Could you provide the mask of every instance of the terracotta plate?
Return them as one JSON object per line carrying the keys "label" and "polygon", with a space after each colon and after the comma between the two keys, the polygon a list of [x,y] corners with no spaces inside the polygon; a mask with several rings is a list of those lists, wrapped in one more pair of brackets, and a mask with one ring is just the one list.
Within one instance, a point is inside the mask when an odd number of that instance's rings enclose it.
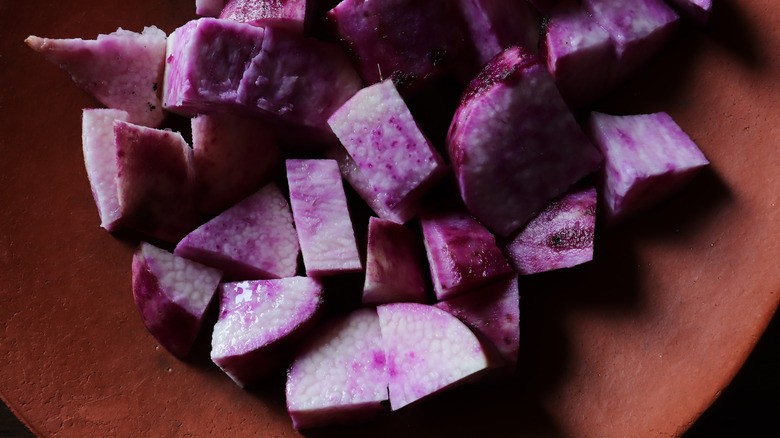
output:
{"label": "terracotta plate", "polygon": [[[713,164],[677,196],[637,220],[601,236],[595,262],[572,270],[522,279],[522,363],[513,384],[462,389],[361,426],[323,431],[322,435],[387,436],[483,436],[516,434],[615,437],[679,435],[704,411],[737,372],[774,313],[780,299],[780,153],[777,146],[780,133],[780,7],[775,0],[720,0],[713,26],[704,33],[686,26],[664,56],[599,110],[623,114],[667,110],[701,147]],[[273,379],[259,389],[244,392],[208,362],[205,348],[190,362],[179,361],[163,350],[145,330],[133,304],[130,288],[130,259],[134,244],[101,230],[81,158],[80,109],[99,105],[71,83],[69,77],[26,47],[22,41],[28,35],[93,38],[121,27],[137,31],[153,23],[168,33],[194,16],[194,0],[111,2],[101,0],[0,2],[0,374],[1,396],[34,432],[47,437],[63,433],[73,436],[293,435],[285,410],[281,379]]]}

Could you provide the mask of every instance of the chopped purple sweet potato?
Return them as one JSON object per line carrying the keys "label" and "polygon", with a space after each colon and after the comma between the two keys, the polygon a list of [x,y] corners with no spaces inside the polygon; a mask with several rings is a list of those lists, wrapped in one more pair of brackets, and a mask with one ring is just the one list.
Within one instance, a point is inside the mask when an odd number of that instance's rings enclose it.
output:
{"label": "chopped purple sweet potato", "polygon": [[495,346],[498,353],[505,362],[507,368],[510,373],[514,372],[518,360],[520,333],[520,319],[518,279],[515,275],[498,282],[452,299],[436,303],[435,306],[457,317],[477,332],[481,334]]}
{"label": "chopped purple sweet potato", "polygon": [[354,56],[359,74],[368,85],[391,78],[403,95],[410,95],[453,69],[465,47],[464,24],[454,1],[448,0],[344,0],[328,13],[328,18],[334,22],[342,41]]}
{"label": "chopped purple sweet potato", "polygon": [[349,210],[338,165],[335,160],[318,160],[288,159],[286,164],[290,195],[290,202],[307,276],[323,276],[362,271],[362,267]]}
{"label": "chopped purple sweet potato", "polygon": [[265,29],[236,21],[213,18],[201,18],[189,22],[175,30],[168,38],[163,96],[163,104],[166,109],[190,117],[200,113],[239,111],[245,110],[237,102],[239,85],[244,74],[253,59],[261,50]]}
{"label": "chopped purple sweet potato", "polygon": [[132,263],[132,285],[134,300],[145,326],[164,348],[176,356],[182,358],[186,357],[194,343],[206,310],[216,291],[222,275],[220,271],[179,257],[143,241],[134,253]]}
{"label": "chopped purple sweet potato", "polygon": [[179,133],[167,130],[162,130],[135,125],[117,120],[113,123],[116,141],[117,177],[117,193],[123,225],[154,238],[173,243],[177,242],[196,227],[196,218],[194,196],[194,171],[192,161],[192,150]]}
{"label": "chopped purple sweet potato", "polygon": [[262,26],[269,24],[286,26],[300,34],[303,32],[308,0],[228,0],[218,17],[233,20],[240,22],[244,22],[255,25]]}
{"label": "chopped purple sweet potato", "polygon": [[421,212],[420,217],[424,243],[432,277],[434,289],[437,299],[444,300],[493,282],[512,274],[513,270],[497,245],[495,237],[481,224],[464,209],[447,207],[434,210]]}
{"label": "chopped purple sweet potato", "polygon": [[362,298],[362,304],[373,305],[395,302],[418,302],[423,303],[427,302],[425,279],[423,271],[424,261],[424,249],[420,236],[405,226],[388,220],[371,217],[369,223],[365,277]]}
{"label": "chopped purple sweet potato", "polygon": [[561,97],[550,74],[537,58],[521,48],[514,46],[492,60],[468,86],[455,113],[447,137],[447,147],[462,198],[470,212],[491,230],[506,237],[525,223],[555,197],[581,178],[596,170],[603,157],[584,134]]}
{"label": "chopped purple sweet potato", "polygon": [[369,419],[385,408],[381,403],[388,399],[388,386],[389,378],[386,365],[384,346],[376,309],[363,308],[337,318],[305,339],[298,352],[287,374],[286,392],[287,408],[293,422],[293,428],[298,430],[338,423],[353,423]]}
{"label": "chopped purple sweet potato", "polygon": [[195,10],[196,14],[202,17],[218,17],[225,5],[225,0],[195,0],[196,9]]}
{"label": "chopped purple sweet potato", "polygon": [[[404,101],[390,79],[361,89],[329,118],[328,122],[354,163],[356,172],[361,174],[360,178],[347,179],[375,212],[381,217],[403,224],[416,214],[422,194],[444,175],[445,167],[442,159],[419,128]],[[357,187],[360,182],[368,183],[368,187]]]}
{"label": "chopped purple sweet potato", "polygon": [[320,281],[305,277],[223,283],[220,287],[220,308],[218,320],[215,324],[212,339],[211,359],[241,387],[253,384],[266,377],[271,373],[283,367],[292,354],[292,344],[314,325],[319,316],[323,301],[323,289]]}
{"label": "chopped purple sweet potato", "polygon": [[597,193],[595,187],[577,187],[549,204],[540,214],[535,217],[516,235],[505,245],[504,250],[511,265],[521,274],[531,274],[575,266],[592,260],[594,243],[597,205]]}
{"label": "chopped purple sweet potato", "polygon": [[604,207],[609,223],[621,220],[659,201],[684,184],[709,162],[689,136],[680,128],[668,114],[663,113],[617,116],[593,112],[588,123],[590,135],[605,157],[603,188]]}
{"label": "chopped purple sweet potato", "polygon": [[85,165],[92,192],[98,211],[102,227],[109,231],[115,231],[121,227],[121,215],[117,193],[117,173],[116,138],[114,132],[114,121],[119,120],[127,122],[129,117],[126,111],[114,109],[84,109],[82,115],[82,142]]}
{"label": "chopped purple sweet potato", "polygon": [[377,310],[386,356],[386,364],[389,376],[389,397],[392,410],[397,410],[425,397],[453,387],[475,378],[483,371],[492,366],[482,345],[474,333],[462,322],[451,314],[432,306],[416,303],[393,303],[379,306]]}
{"label": "chopped purple sweet potato", "polygon": [[299,249],[298,237],[293,225],[293,220],[288,203],[276,184],[270,183],[201,226],[183,238],[176,247],[175,254],[222,270],[227,278],[234,280],[280,278],[291,277],[296,274]]}
{"label": "chopped purple sweet potato", "polygon": [[160,97],[160,90],[162,86],[166,43],[166,35],[161,29],[146,26],[141,34],[121,29],[107,35],[99,34],[96,40],[68,39],[53,39],[30,36],[25,41],[31,48],[70,74],[74,83],[108,107],[128,111],[130,123],[157,128],[162,123],[164,115]]}
{"label": "chopped purple sweet potato", "polygon": [[709,21],[712,14],[712,0],[667,0],[683,17],[688,19],[700,26],[704,25]]}
{"label": "chopped purple sweet potato", "polygon": [[226,113],[216,113],[208,115],[203,114],[191,119],[192,140],[197,204],[199,213],[204,217],[211,218],[263,187],[273,179],[281,168],[282,157],[273,127],[259,120],[241,115]]}

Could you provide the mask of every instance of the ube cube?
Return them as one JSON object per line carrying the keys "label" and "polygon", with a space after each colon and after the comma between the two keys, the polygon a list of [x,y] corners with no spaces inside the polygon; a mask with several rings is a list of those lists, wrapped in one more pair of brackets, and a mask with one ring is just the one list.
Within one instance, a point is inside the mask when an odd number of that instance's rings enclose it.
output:
{"label": "ube cube", "polygon": [[424,249],[420,238],[417,233],[402,225],[388,220],[371,217],[369,223],[365,278],[362,299],[363,304],[373,305],[404,301],[426,303],[426,293],[425,278],[423,272],[424,259],[423,253]]}
{"label": "ube cube", "polygon": [[281,168],[282,160],[275,133],[271,126],[257,119],[229,113],[215,113],[209,115],[201,114],[191,120],[193,153],[197,203],[199,213],[204,217],[210,218],[223,211],[261,188],[272,180]]}
{"label": "ube cube", "polygon": [[218,17],[233,20],[261,26],[268,24],[281,25],[286,26],[302,34],[306,16],[307,0],[228,0]]}
{"label": "ube cube", "polygon": [[455,2],[448,0],[344,0],[328,13],[328,17],[334,22],[341,39],[354,56],[359,74],[368,85],[391,78],[403,95],[408,95],[415,92],[452,69],[465,47],[464,26]]}
{"label": "ube cube", "polygon": [[167,130],[162,130],[135,125],[117,120],[114,124],[117,164],[117,195],[123,225],[154,238],[169,242],[177,242],[196,227],[196,219],[194,197],[194,174],[192,160],[192,150],[179,133]]}
{"label": "ube cube", "polygon": [[516,274],[506,279],[463,295],[435,304],[435,306],[457,317],[493,344],[500,356],[505,362],[507,368],[510,373],[515,370],[518,359],[520,331],[519,321],[520,317],[518,280]]}
{"label": "ube cube", "polygon": [[388,377],[382,335],[376,309],[364,308],[338,318],[306,339],[288,372],[286,387],[287,408],[293,422],[293,427],[297,430],[337,423],[348,423],[369,419],[383,409],[381,402],[388,399]]}
{"label": "ube cube", "polygon": [[681,15],[699,25],[705,25],[709,20],[712,14],[712,0],[667,0],[667,2],[677,9]]}
{"label": "ube cube", "polygon": [[425,211],[420,214],[424,243],[432,277],[434,289],[437,299],[444,300],[496,281],[513,273],[511,267],[497,245],[495,237],[481,224],[464,209],[456,208],[444,208],[433,211]]}
{"label": "ube cube", "polygon": [[107,35],[98,35],[97,40],[67,39],[53,39],[30,36],[24,41],[34,50],[70,74],[74,83],[108,107],[128,111],[130,123],[153,127],[158,127],[164,119],[159,90],[162,86],[166,43],[166,35],[161,29],[146,26],[141,34],[121,29]]}
{"label": "ube cube", "polygon": [[256,383],[284,365],[291,354],[290,348],[317,320],[323,299],[322,285],[315,279],[304,277],[224,283],[220,287],[220,306],[219,317],[213,330],[211,359],[241,387]]}
{"label": "ube cube", "polygon": [[287,175],[290,194],[290,201],[306,272],[310,276],[322,276],[361,271],[362,266],[338,166],[334,160],[313,160],[291,159],[286,161]]}
{"label": "ube cube", "polygon": [[531,274],[575,266],[592,260],[593,254],[597,205],[597,193],[594,187],[578,187],[555,200],[537,216],[530,221],[524,228],[505,245],[505,252],[510,263],[519,274]]}
{"label": "ube cube", "polygon": [[453,387],[475,378],[490,366],[486,353],[477,337],[467,326],[454,316],[436,307],[415,303],[393,303],[376,307],[386,354],[386,364],[389,376],[389,397],[392,410],[396,410],[430,395]]}
{"label": "ube cube", "polygon": [[163,96],[163,104],[166,109],[187,116],[193,116],[199,113],[238,111],[244,110],[237,102],[239,84],[251,61],[261,50],[264,33],[264,29],[244,23],[207,17],[191,21],[176,29],[168,38]]}
{"label": "ube cube", "polygon": [[[380,217],[400,223],[406,222],[417,213],[421,196],[443,175],[445,167],[442,159],[419,128],[404,101],[389,79],[361,90],[333,114],[327,121],[348,153],[355,167],[351,172],[345,172],[345,177],[368,204]],[[360,172],[359,178],[351,177],[353,172]]]}
{"label": "ube cube", "polygon": [[273,182],[246,198],[190,233],[179,242],[173,253],[222,270],[229,279],[261,279],[291,277],[296,274],[299,245],[290,208],[283,194]]}
{"label": "ube cube", "polygon": [[220,271],[177,256],[143,241],[133,255],[132,268],[132,285],[134,300],[145,326],[165,349],[180,358],[184,358],[190,350],[198,333],[204,314],[216,291],[221,277]]}
{"label": "ube cube", "polygon": [[225,0],[195,0],[196,8],[196,14],[203,17],[218,17],[220,13],[225,5]]}
{"label": "ube cube", "polygon": [[84,109],[82,115],[82,142],[85,164],[93,195],[101,221],[101,226],[109,231],[114,231],[121,227],[121,215],[117,193],[117,171],[116,140],[114,132],[114,121],[119,120],[127,122],[129,118],[127,111],[112,109]]}
{"label": "ube cube", "polygon": [[572,184],[596,169],[602,158],[584,134],[561,97],[549,73],[537,58],[521,48],[514,46],[492,60],[468,86],[454,115],[447,137],[447,146],[461,196],[470,212],[491,230],[505,237],[525,223],[555,197],[561,194]]}

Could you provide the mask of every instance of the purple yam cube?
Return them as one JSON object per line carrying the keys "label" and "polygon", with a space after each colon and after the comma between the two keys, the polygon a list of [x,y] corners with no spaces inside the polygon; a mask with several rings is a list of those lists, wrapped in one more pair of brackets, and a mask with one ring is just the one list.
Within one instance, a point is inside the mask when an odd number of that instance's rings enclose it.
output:
{"label": "purple yam cube", "polygon": [[385,408],[380,403],[388,399],[388,386],[389,378],[386,366],[384,346],[376,309],[364,308],[338,318],[309,336],[302,345],[287,374],[286,392],[287,408],[293,422],[293,428],[298,430],[338,423],[352,423],[369,419]]}
{"label": "purple yam cube", "polygon": [[299,245],[290,208],[283,194],[273,182],[246,198],[190,233],[179,242],[174,252],[177,255],[219,268],[231,279],[262,279],[292,277],[296,274]]}
{"label": "purple yam cube", "polygon": [[404,301],[426,303],[426,293],[425,278],[423,273],[424,259],[424,248],[419,235],[403,225],[388,220],[371,217],[369,223],[365,279],[362,297],[362,304],[373,305]]}
{"label": "purple yam cube", "polygon": [[679,16],[661,0],[582,0],[582,6],[593,18],[597,23],[607,31],[614,42],[617,62],[616,80],[621,81],[633,74],[643,66],[662,48],[675,32],[679,24]]}
{"label": "purple yam cube", "polygon": [[225,5],[225,0],[195,0],[196,10],[196,14],[202,17],[218,17]]}
{"label": "purple yam cube", "polygon": [[300,137],[334,142],[335,138],[327,123],[328,117],[364,85],[341,48],[335,45],[302,36],[284,28],[267,26],[261,52],[253,58],[240,84],[238,92],[240,103],[277,123],[282,123],[290,127],[280,132]]}
{"label": "purple yam cube", "polygon": [[334,22],[342,41],[354,56],[358,71],[366,84],[372,84],[391,78],[403,95],[412,94],[448,72],[456,65],[458,58],[465,48],[464,25],[455,2],[448,0],[344,0],[328,13],[328,18]]}
{"label": "purple yam cube", "polygon": [[67,39],[52,39],[30,36],[25,41],[31,48],[70,74],[74,83],[108,107],[128,111],[130,123],[153,127],[157,127],[163,122],[164,115],[159,92],[162,87],[166,44],[166,35],[161,29],[146,26],[141,34],[121,29],[107,35],[98,35],[97,40]]}
{"label": "purple yam cube", "polygon": [[291,347],[318,319],[323,300],[322,284],[315,279],[304,277],[224,283],[220,287],[220,307],[219,316],[213,330],[211,359],[242,388],[266,377],[275,370],[283,366],[291,354]]}
{"label": "purple yam cube", "polygon": [[192,150],[179,133],[167,130],[160,130],[127,123],[117,120],[114,124],[117,166],[117,193],[123,225],[154,238],[173,243],[177,242],[196,227],[196,218],[194,198],[194,173],[192,161]]}
{"label": "purple yam cube", "polygon": [[519,47],[508,49],[490,62],[466,89],[450,126],[447,138],[447,147],[462,198],[470,212],[488,228],[500,235],[507,236],[524,224],[535,214],[574,183],[595,170],[603,158],[582,131],[560,95],[550,74],[537,58]]}
{"label": "purple yam cube", "polygon": [[712,14],[712,0],[667,0],[683,17],[688,19],[700,26],[704,25],[709,21]]}
{"label": "purple yam cube", "polygon": [[447,208],[434,211],[426,211],[420,214],[420,221],[434,288],[437,299],[444,300],[496,281],[514,272],[497,245],[495,237],[481,224],[464,209],[454,208]]}
{"label": "purple yam cube", "polygon": [[[416,214],[422,195],[445,173],[445,166],[441,157],[432,146],[420,129],[392,81],[386,80],[361,90],[331,116],[328,122],[353,161],[361,177],[347,180],[380,217],[404,224]],[[356,186],[360,182],[368,183],[368,187]]]}
{"label": "purple yam cube", "polygon": [[126,111],[113,109],[84,109],[82,115],[82,144],[86,170],[101,221],[101,226],[109,231],[114,231],[121,227],[121,217],[117,192],[117,171],[116,140],[114,132],[114,121],[119,120],[127,122],[130,117]]}
{"label": "purple yam cube", "polygon": [[561,197],[555,200],[544,210],[534,218],[515,236],[507,243],[504,249],[509,261],[519,274],[531,274],[575,266],[592,260],[593,254],[597,205],[597,193],[594,187],[572,189]]}
{"label": "purple yam cube", "polygon": [[605,157],[603,187],[602,191],[607,219],[613,223],[623,219],[659,201],[686,183],[703,167],[710,163],[696,145],[668,114],[662,113],[616,116],[593,112],[588,123],[590,135]]}
{"label": "purple yam cube", "polygon": [[435,306],[457,317],[477,332],[481,334],[494,345],[501,358],[505,361],[507,369],[510,373],[514,372],[518,360],[520,331],[519,321],[520,316],[518,280],[516,275],[488,286],[446,301],[438,302]]}
{"label": "purple yam cube", "polygon": [[303,32],[308,0],[228,0],[219,16],[219,18],[228,19],[260,26],[270,24],[286,26],[300,34]]}
{"label": "purple yam cube", "polygon": [[600,26],[575,2],[563,2],[549,13],[546,29],[541,50],[543,58],[564,100],[572,107],[579,107],[589,104],[602,97],[615,86],[614,70],[617,63],[614,44],[608,33]]}
{"label": "purple yam cube", "polygon": [[338,165],[335,160],[313,160],[291,159],[286,161],[287,175],[289,186],[291,206],[307,276],[323,276],[362,271],[362,267],[356,240]]}
{"label": "purple yam cube", "polygon": [[191,120],[196,192],[198,211],[203,217],[211,218],[263,187],[273,179],[281,168],[282,158],[273,127],[257,119],[229,113],[215,113],[209,115],[201,114]]}
{"label": "purple yam cube", "polygon": [[222,275],[220,271],[179,257],[143,241],[134,253],[132,263],[132,287],[134,300],[145,326],[164,348],[179,358],[186,357],[194,342],[202,322],[204,314],[216,291]]}
{"label": "purple yam cube", "polygon": [[386,360],[389,377],[389,397],[392,410],[396,410],[428,396],[467,382],[478,377],[482,371],[486,370],[490,365],[486,352],[475,334],[462,322],[452,315],[436,307],[415,303],[392,303],[377,307],[381,331],[386,353]]}
{"label": "purple yam cube", "polygon": [[188,22],[175,30],[168,38],[163,96],[163,104],[166,109],[187,116],[193,116],[199,113],[222,112],[243,110],[237,102],[239,83],[252,60],[261,50],[264,33],[264,29],[244,23],[213,18],[202,18]]}

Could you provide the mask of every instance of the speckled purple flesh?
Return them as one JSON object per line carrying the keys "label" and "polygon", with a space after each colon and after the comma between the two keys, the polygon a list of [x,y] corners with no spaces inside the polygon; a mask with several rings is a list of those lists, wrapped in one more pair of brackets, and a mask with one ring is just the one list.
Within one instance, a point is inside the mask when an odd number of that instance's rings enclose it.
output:
{"label": "speckled purple flesh", "polygon": [[383,409],[381,402],[388,399],[388,377],[382,335],[376,310],[369,308],[363,308],[337,318],[308,337],[302,345],[288,372],[286,387],[287,408],[293,422],[293,427],[297,430],[337,423],[352,423],[370,418]]}
{"label": "speckled purple flesh", "polygon": [[254,25],[277,24],[283,24],[292,28],[299,32],[303,31],[307,0],[227,0],[227,2],[219,15],[220,18],[249,23]]}
{"label": "speckled purple flesh", "polygon": [[592,260],[594,243],[597,206],[597,193],[594,187],[573,189],[554,201],[544,210],[527,224],[505,247],[505,252],[509,261],[519,274],[531,274],[575,266]]}

